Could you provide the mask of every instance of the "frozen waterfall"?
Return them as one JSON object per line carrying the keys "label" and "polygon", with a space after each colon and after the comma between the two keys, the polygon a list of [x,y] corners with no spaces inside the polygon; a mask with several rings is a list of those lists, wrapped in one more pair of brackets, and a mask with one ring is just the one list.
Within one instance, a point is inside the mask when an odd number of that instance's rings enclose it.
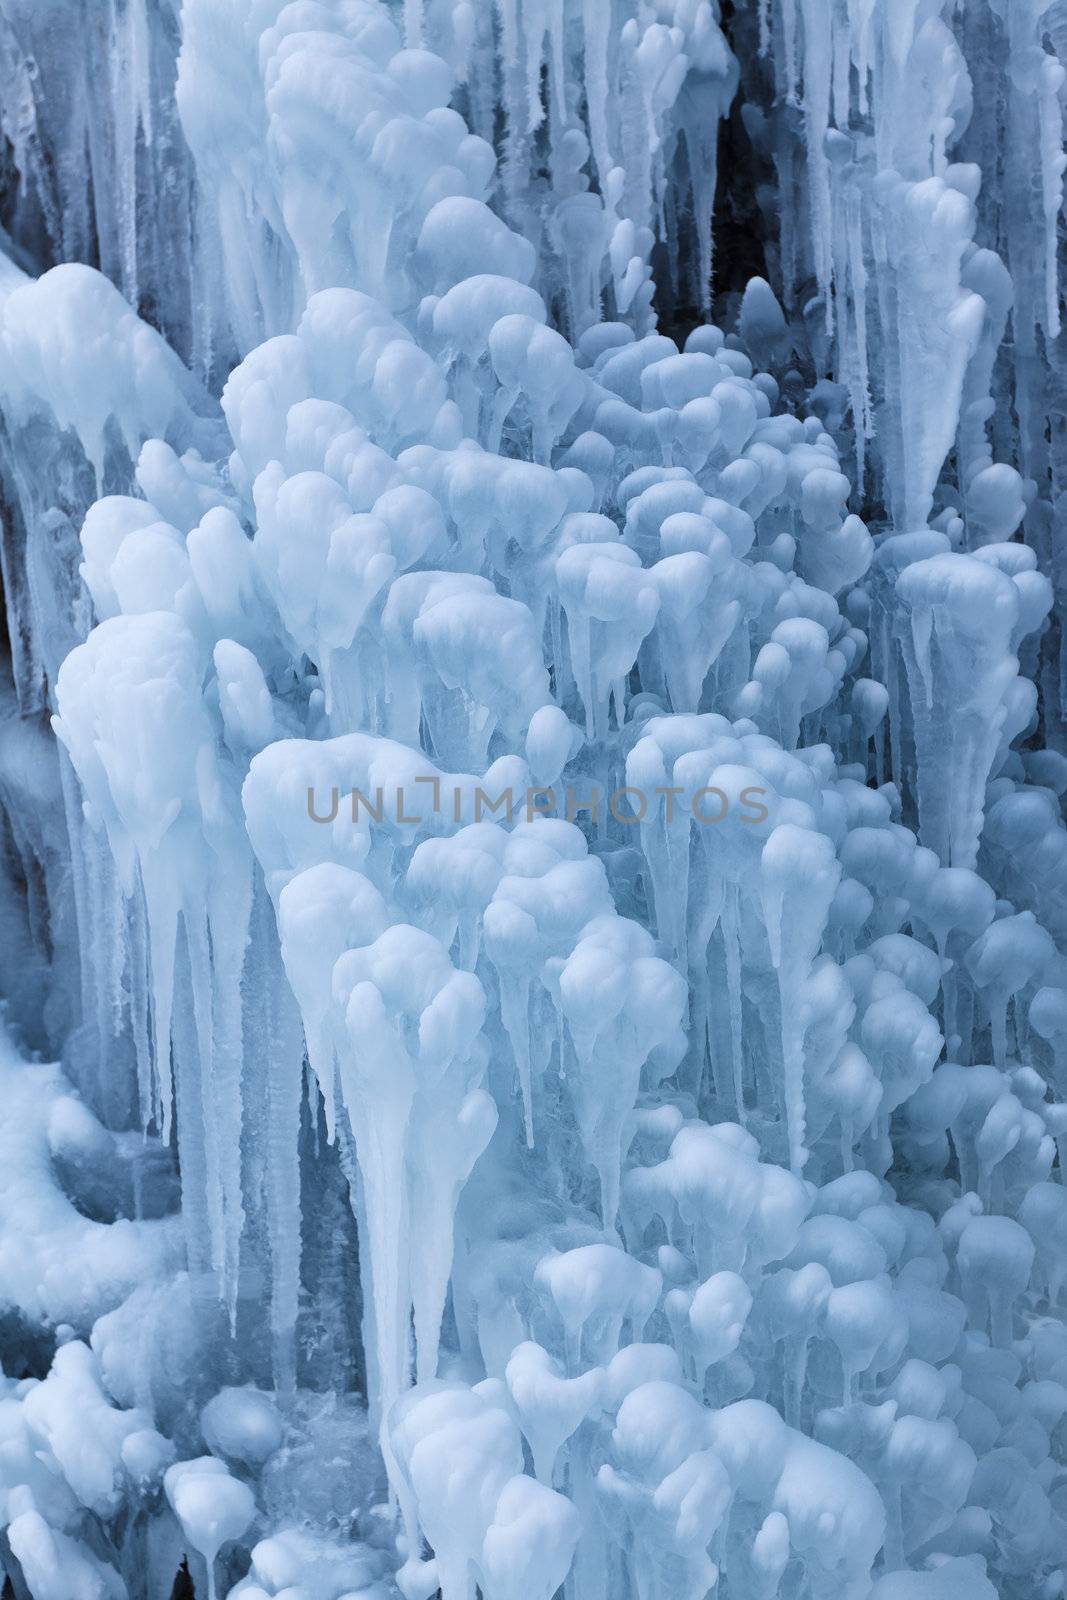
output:
{"label": "frozen waterfall", "polygon": [[0,1589],[15,1600],[1061,1600],[1067,1580],[1067,231],[1064,213],[1067,0],[0,0],[0,1063]]}

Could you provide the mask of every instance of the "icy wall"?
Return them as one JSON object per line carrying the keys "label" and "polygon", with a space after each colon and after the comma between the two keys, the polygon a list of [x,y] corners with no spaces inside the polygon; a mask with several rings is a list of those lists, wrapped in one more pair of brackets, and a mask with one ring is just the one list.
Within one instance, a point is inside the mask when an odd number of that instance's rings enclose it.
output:
{"label": "icy wall", "polygon": [[1067,364],[1061,312],[1065,0],[404,0],[0,0],[0,514],[8,641],[0,696],[0,1567],[14,1600],[476,1600],[1062,1600],[1067,1546],[1067,644]]}

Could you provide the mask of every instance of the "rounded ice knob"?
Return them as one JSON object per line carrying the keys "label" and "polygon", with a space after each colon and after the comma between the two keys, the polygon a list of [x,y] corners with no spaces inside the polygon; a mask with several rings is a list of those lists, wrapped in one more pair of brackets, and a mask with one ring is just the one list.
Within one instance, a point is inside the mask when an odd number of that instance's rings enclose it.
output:
{"label": "rounded ice knob", "polygon": [[988,1303],[992,1320],[992,1335],[995,1343],[1008,1345],[1012,1334],[1011,1304],[1027,1288],[1035,1258],[1034,1242],[1024,1227],[1009,1217],[978,1215],[968,1222],[960,1237],[957,1255],[957,1264],[964,1295],[980,1326],[984,1319],[984,1305]]}
{"label": "rounded ice knob", "polygon": [[225,1544],[238,1539],[247,1531],[256,1513],[254,1496],[248,1485],[232,1477],[223,1463],[213,1456],[175,1463],[164,1475],[164,1487],[167,1499],[179,1522],[190,1547],[202,1556],[208,1568],[209,1600],[216,1600],[214,1564],[219,1551]]}
{"label": "rounded ice knob", "polygon": [[580,734],[561,708],[555,705],[544,705],[536,711],[531,719],[526,738],[526,755],[532,775],[538,784],[551,785],[559,778],[572,752],[575,743],[580,740]]}
{"label": "rounded ice knob", "polygon": [[278,1448],[282,1440],[282,1427],[276,1406],[269,1396],[252,1387],[240,1388],[229,1387],[221,1389],[201,1410],[201,1425],[205,1440],[212,1452],[252,1465],[259,1465]]}

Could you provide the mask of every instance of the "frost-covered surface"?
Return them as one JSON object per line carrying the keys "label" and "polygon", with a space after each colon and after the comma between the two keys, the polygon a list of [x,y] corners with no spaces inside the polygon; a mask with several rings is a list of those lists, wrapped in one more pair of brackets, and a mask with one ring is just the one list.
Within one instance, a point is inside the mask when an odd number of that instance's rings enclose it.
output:
{"label": "frost-covered surface", "polygon": [[10,662],[0,697],[0,1564],[16,1600],[167,1600],[183,1562],[199,1600],[705,1600],[1060,1600],[1067,1546],[1067,744],[1065,371],[1059,283],[1067,10],[1061,0],[752,0],[458,0],[0,0],[0,124],[6,137],[0,268],[0,511]]}

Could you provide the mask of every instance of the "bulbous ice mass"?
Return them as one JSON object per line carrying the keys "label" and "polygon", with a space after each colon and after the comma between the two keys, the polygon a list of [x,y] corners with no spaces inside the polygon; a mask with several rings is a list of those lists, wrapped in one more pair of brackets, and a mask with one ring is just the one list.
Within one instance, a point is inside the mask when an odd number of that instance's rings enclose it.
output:
{"label": "bulbous ice mass", "polygon": [[1056,1600],[1067,1582],[1067,725],[1062,177],[1067,21],[1065,0],[758,0],[0,0],[0,550],[7,621],[0,689],[0,1588],[42,1600],[362,1600]]}

